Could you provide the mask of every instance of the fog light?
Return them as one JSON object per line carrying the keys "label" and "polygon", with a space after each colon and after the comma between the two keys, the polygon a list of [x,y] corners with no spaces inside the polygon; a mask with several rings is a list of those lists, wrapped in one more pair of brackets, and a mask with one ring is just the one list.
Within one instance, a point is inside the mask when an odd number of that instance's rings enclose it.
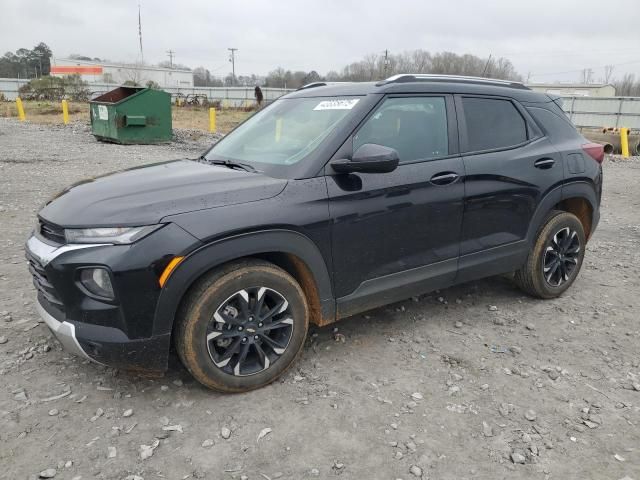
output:
{"label": "fog light", "polygon": [[113,288],[109,274],[107,270],[103,268],[90,268],[81,270],[80,275],[80,282],[89,292],[97,296],[112,299],[114,298],[114,293]]}

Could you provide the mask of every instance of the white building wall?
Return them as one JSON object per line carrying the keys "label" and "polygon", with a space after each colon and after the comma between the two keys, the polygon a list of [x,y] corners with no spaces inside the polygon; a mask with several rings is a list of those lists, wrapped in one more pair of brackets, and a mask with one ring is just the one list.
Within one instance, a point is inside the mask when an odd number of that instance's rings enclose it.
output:
{"label": "white building wall", "polygon": [[[100,83],[110,83],[121,84],[129,81],[133,81],[144,86],[147,82],[152,81],[158,84],[162,87],[181,88],[189,88],[194,86],[193,79],[193,72],[186,70],[181,70],[156,67],[133,65],[115,64],[111,64],[73,59],[60,58],[54,60],[53,65],[64,67],[101,67],[102,73],[81,74],[81,79],[91,84]],[[55,76],[59,76],[66,75],[63,73],[59,74],[51,73]]]}
{"label": "white building wall", "polygon": [[147,82],[152,81],[163,87],[178,87],[188,88],[193,87],[193,74],[189,71],[162,69],[141,68],[118,65],[104,65],[101,81],[110,79],[110,83],[124,83],[129,80],[134,81],[141,85],[145,85]]}

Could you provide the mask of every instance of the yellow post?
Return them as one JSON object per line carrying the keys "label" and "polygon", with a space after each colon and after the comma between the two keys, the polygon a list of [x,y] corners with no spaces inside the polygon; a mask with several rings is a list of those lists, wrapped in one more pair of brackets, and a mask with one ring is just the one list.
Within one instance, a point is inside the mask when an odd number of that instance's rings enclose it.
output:
{"label": "yellow post", "polygon": [[66,126],[69,122],[68,104],[67,100],[62,100],[63,124],[64,123]]}
{"label": "yellow post", "polygon": [[629,157],[629,141],[628,143],[629,135],[629,128],[623,127],[624,128],[620,128],[621,146],[621,150],[622,156],[626,158]]}
{"label": "yellow post", "polygon": [[216,132],[216,109],[214,108],[210,108],[209,111],[209,131],[213,133]]}
{"label": "yellow post", "polygon": [[17,97],[16,99],[16,103],[18,112],[18,116],[20,121],[25,121],[25,114],[23,104],[21,98]]}
{"label": "yellow post", "polygon": [[281,117],[276,119],[275,139],[276,142],[280,142],[282,131],[282,119]]}

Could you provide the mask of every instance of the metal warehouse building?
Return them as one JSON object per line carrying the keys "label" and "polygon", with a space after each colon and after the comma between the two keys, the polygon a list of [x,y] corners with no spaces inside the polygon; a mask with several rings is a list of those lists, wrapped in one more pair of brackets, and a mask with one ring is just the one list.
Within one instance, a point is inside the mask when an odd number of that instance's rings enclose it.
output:
{"label": "metal warehouse building", "polygon": [[535,91],[562,96],[595,97],[615,97],[615,88],[609,84],[580,84],[558,83],[534,83],[532,84],[527,84],[528,87]]}
{"label": "metal warehouse building", "polygon": [[122,84],[128,81],[132,81],[138,84],[143,85],[150,81],[155,82],[163,87],[190,88],[194,86],[192,72],[188,70],[173,69],[139,65],[113,64],[65,58],[54,59],[52,64],[50,74],[54,76],[61,76],[75,74],[79,74],[83,80],[89,83],[99,83]]}

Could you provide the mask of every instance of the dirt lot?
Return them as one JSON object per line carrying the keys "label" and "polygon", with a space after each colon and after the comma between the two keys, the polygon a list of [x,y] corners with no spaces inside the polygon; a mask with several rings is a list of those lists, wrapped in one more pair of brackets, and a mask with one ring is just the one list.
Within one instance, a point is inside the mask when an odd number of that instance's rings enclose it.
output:
{"label": "dirt lot", "polygon": [[282,380],[258,391],[241,395],[222,395],[203,390],[173,358],[171,370],[162,379],[146,379],[91,364],[66,354],[35,315],[32,284],[23,257],[23,246],[40,205],[55,192],[75,180],[124,167],[196,154],[205,147],[208,137],[168,145],[126,147],[96,143],[83,126],[58,127],[31,125],[0,118],[0,221],[2,226],[0,268],[0,479],[35,479],[41,472],[63,479],[296,479],[319,478],[368,479],[515,479],[640,479],[640,252],[640,159],[606,161],[601,225],[590,243],[580,278],[564,297],[547,302],[524,297],[506,278],[494,278],[433,293],[361,315],[324,329],[313,329],[301,360]]}
{"label": "dirt lot", "polygon": [[[24,101],[24,109],[27,120],[32,123],[51,125],[63,125],[61,102],[39,101]],[[209,127],[209,108],[188,106],[177,107],[172,105],[172,123],[174,128],[181,129],[196,129],[208,131]],[[217,111],[216,125],[218,133],[227,133],[254,112],[246,112],[239,109],[223,109]],[[89,103],[69,102],[69,114],[70,122],[80,122],[89,124]],[[0,118],[17,118],[18,114],[15,102],[1,102],[0,107]]]}

